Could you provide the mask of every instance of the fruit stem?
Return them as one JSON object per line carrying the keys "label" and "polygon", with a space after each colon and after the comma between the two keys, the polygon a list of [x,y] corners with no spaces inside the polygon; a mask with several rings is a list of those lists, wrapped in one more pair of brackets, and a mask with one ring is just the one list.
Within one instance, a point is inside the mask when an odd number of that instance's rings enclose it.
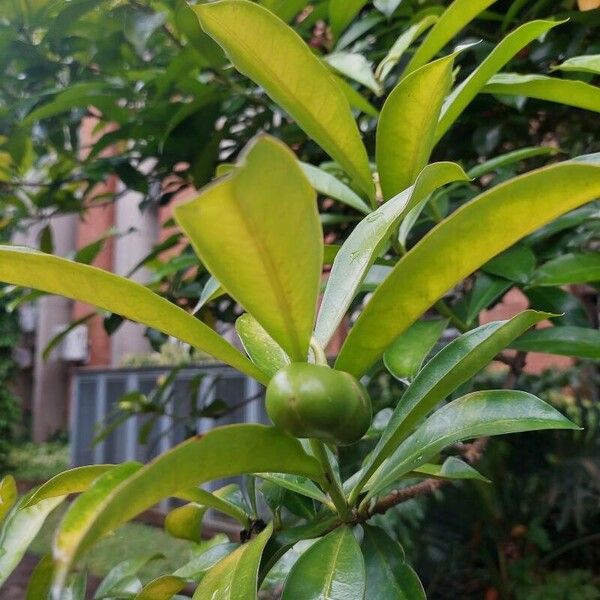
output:
{"label": "fruit stem", "polygon": [[312,336],[310,343],[310,348],[313,354],[315,364],[329,366],[326,355],[322,347],[318,341]]}
{"label": "fruit stem", "polygon": [[310,439],[310,444],[312,452],[321,464],[324,470],[325,478],[323,487],[330,497],[340,517],[345,522],[352,522],[353,516],[342,490],[338,484],[324,443],[320,440],[314,439]]}

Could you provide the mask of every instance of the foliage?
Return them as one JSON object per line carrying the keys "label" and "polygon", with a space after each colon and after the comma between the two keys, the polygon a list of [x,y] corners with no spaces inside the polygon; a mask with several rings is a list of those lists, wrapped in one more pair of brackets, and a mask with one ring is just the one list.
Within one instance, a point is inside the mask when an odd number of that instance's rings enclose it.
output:
{"label": "foliage", "polygon": [[[518,112],[522,96],[598,111],[598,88],[589,82],[589,62],[582,76],[559,70],[551,75],[498,73],[518,54],[557,22],[527,24],[505,36],[512,19],[487,10],[493,1],[456,0],[443,12],[434,5],[425,14],[408,2],[396,15],[401,35],[382,68],[372,72],[368,23],[390,28],[377,11],[393,14],[377,2],[344,32],[365,3],[319,2],[296,22],[297,33],[287,24],[305,4],[289,15],[280,3],[225,0],[193,7],[165,5],[165,12],[151,15],[137,4],[116,7],[126,26],[108,22],[99,50],[124,52],[106,86],[97,87],[89,43],[83,41],[79,60],[63,69],[70,87],[25,109],[24,127],[68,111],[78,124],[76,107],[95,106],[119,128],[104,134],[106,146],[129,140],[111,166],[129,187],[145,192],[149,182],[161,182],[186,155],[185,146],[206,140],[185,173],[198,186],[209,180],[216,159],[236,161],[219,167],[216,179],[194,200],[175,209],[175,219],[211,279],[209,298],[224,292],[250,315],[238,326],[245,355],[188,311],[199,290],[174,303],[155,281],[148,287],[78,262],[15,246],[0,246],[0,280],[81,300],[178,338],[271,387],[273,375],[290,362],[314,363],[327,370],[324,348],[341,322],[350,316],[353,324],[330,373],[353,384],[386,368],[406,386],[401,403],[387,407],[375,396],[376,416],[365,436],[371,451],[350,465],[337,445],[340,435],[296,439],[284,418],[282,428],[248,424],[221,427],[187,441],[145,465],[130,463],[82,468],[64,472],[14,503],[0,533],[0,582],[13,569],[50,512],[71,493],[79,493],[56,530],[52,558],[41,562],[33,581],[39,597],[84,587],[75,569],[87,551],[104,536],[168,496],[188,503],[170,512],[167,527],[173,535],[196,540],[207,509],[232,516],[242,527],[241,544],[220,543],[141,590],[135,562],[114,567],[128,597],[172,597],[189,583],[197,587],[193,598],[252,598],[278,561],[301,541],[303,551],[282,581],[284,598],[424,598],[424,592],[398,541],[377,520],[414,493],[465,478],[486,485],[472,466],[476,438],[529,431],[578,429],[577,425],[534,394],[510,388],[466,390],[475,375],[498,356],[517,374],[523,351],[513,357],[503,351],[511,345],[595,358],[598,344],[589,314],[561,285],[597,283],[598,256],[582,237],[566,261],[541,252],[555,234],[585,223],[600,193],[600,163],[593,153],[555,161],[551,150],[519,147],[475,166],[471,151],[462,156],[466,168],[439,158],[455,120],[459,129],[469,123],[470,103],[483,94],[485,106]],[[150,42],[159,29],[177,49],[184,78],[176,82],[157,72],[136,89],[137,64],[151,58],[159,67],[169,61]],[[532,308],[504,321],[479,324],[479,315],[511,287],[538,292]],[[502,26],[489,37],[497,43],[485,59],[473,46],[451,51],[450,42],[478,14]],[[194,102],[204,138],[184,118],[166,131],[181,129],[178,140],[131,134],[151,110],[161,132],[182,97],[190,100],[180,108],[187,118]],[[437,321],[426,344],[409,328],[429,321],[430,311],[448,320],[461,334],[427,360],[442,329]],[[29,36],[42,17],[56,16],[54,3],[25,11],[23,27],[7,34],[9,47],[35,43]],[[290,416],[316,392],[300,384],[290,391],[279,390]],[[67,27],[97,27],[96,3],[81,2]],[[315,199],[326,188],[355,212],[318,213]],[[554,340],[522,338],[528,328],[561,315],[553,324]],[[334,245],[324,245],[322,229],[334,216],[348,227]],[[79,182],[90,188],[89,168],[101,160],[97,145],[90,161],[77,159]],[[486,157],[497,148],[502,132],[487,128],[480,142]],[[304,435],[335,427],[316,410]],[[229,120],[240,85],[248,121]],[[200,485],[242,475],[245,481],[208,492]],[[502,168],[520,169],[523,158],[535,158],[542,166],[515,176]],[[163,157],[147,178],[137,170],[145,156]],[[333,264],[320,307],[316,310],[324,264]],[[335,39],[316,35],[318,18],[329,19]],[[389,358],[403,349],[412,355],[409,370]],[[32,77],[20,78],[8,53],[16,90],[31,84]],[[57,47],[50,56],[34,56],[31,66],[55,61]],[[340,401],[323,386],[322,404]],[[231,74],[227,61],[255,83]],[[455,144],[442,158],[455,157],[463,145]],[[461,65],[460,82],[453,86],[455,65]],[[44,204],[43,196],[29,199],[35,209]],[[584,345],[571,328],[583,328]],[[190,44],[179,50],[181,31]],[[277,134],[252,137],[258,129]],[[86,75],[73,86],[83,64]],[[213,98],[216,90],[237,92]],[[584,35],[587,21],[576,20]],[[425,17],[426,26],[409,29]],[[42,131],[40,145],[52,139]],[[410,59],[400,55],[412,46]]]}

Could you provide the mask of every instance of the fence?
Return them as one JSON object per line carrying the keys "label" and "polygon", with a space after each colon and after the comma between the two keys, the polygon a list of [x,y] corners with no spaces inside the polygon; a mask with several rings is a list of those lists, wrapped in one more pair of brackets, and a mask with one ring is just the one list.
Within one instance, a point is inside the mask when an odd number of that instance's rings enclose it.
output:
{"label": "fence", "polygon": [[[255,381],[226,366],[213,364],[183,369],[178,372],[166,394],[165,414],[152,421],[150,416],[138,415],[129,418],[116,426],[124,415],[118,411],[118,400],[129,392],[138,391],[148,395],[156,386],[158,382],[170,372],[168,368],[80,369],[75,373],[71,410],[71,461],[74,466],[90,464],[113,463],[135,460],[145,463],[191,436],[219,425],[243,422],[268,423],[262,400],[263,388]],[[201,418],[191,421],[186,417],[194,406],[206,407],[217,399],[225,401],[231,408],[221,419]],[[98,430],[112,423],[115,428],[101,441],[94,443]],[[229,480],[206,487],[213,488],[235,480]],[[140,444],[140,433],[148,440]]]}

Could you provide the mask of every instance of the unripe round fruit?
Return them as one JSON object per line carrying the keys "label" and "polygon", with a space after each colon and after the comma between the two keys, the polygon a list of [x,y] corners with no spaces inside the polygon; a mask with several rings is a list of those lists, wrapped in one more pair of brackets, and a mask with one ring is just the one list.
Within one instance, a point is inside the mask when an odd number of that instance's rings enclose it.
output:
{"label": "unripe round fruit", "polygon": [[327,366],[307,363],[292,363],[278,371],[271,380],[266,390],[266,410],[273,423],[281,429],[298,438],[314,438],[340,445],[352,444],[360,439],[370,426],[372,415],[371,403],[367,390],[358,380],[348,373],[332,369]]}

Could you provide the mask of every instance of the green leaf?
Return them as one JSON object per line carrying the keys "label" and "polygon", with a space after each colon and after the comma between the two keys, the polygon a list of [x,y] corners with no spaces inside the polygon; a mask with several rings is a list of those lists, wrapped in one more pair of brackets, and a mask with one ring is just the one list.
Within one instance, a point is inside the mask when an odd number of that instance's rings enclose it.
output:
{"label": "green leaf", "polygon": [[252,600],[256,598],[258,577],[258,571],[262,554],[266,544],[271,536],[273,527],[272,522],[266,529],[250,542],[244,544],[213,567],[206,575],[195,592],[193,598],[197,600],[209,599],[213,600]]}
{"label": "green leaf", "polygon": [[38,563],[31,574],[28,582],[25,600],[48,600],[50,596],[53,567],[52,555],[45,555]]}
{"label": "green leaf", "polygon": [[482,272],[475,281],[473,287],[465,298],[466,304],[466,310],[465,321],[469,324],[475,321],[481,312],[495,303],[513,286],[513,283],[503,278],[489,276]]}
{"label": "green leaf", "polygon": [[466,176],[460,167],[453,163],[444,162],[428,165],[419,176],[415,184],[381,206],[357,225],[336,255],[320,308],[315,329],[315,335],[322,347],[326,346],[351,303],[362,281],[397,224],[410,209],[420,202],[441,185],[458,180],[465,180]]}
{"label": "green leaf", "polygon": [[[336,368],[361,377],[392,342],[452,287],[500,252],[515,244],[518,240],[561,215],[600,196],[600,164],[567,161],[532,171],[484,192],[452,214],[429,233],[402,258],[375,292],[346,339],[336,362]],[[423,285],[423,273],[427,273],[427,286]]]}
{"label": "green leaf", "polygon": [[556,148],[545,146],[539,147],[529,147],[516,150],[495,157],[473,167],[467,171],[468,176],[473,179],[480,177],[488,173],[493,172],[501,168],[532,157],[547,155],[552,155],[558,152]]}
{"label": "green leaf", "polygon": [[235,484],[229,484],[218,489],[213,492],[209,492],[201,488],[191,488],[177,494],[177,497],[193,502],[206,508],[212,508],[230,516],[240,522],[242,526],[247,527],[249,519],[244,510],[232,502],[228,498],[240,488]]}
{"label": "green leaf", "polygon": [[580,81],[561,79],[540,75],[524,75],[513,73],[503,73],[495,76],[481,90],[486,93],[504,95],[516,95],[563,104],[596,112],[600,112],[600,88]]}
{"label": "green leaf", "polygon": [[252,361],[266,376],[270,377],[283,367],[291,362],[289,357],[286,353],[273,339],[250,313],[245,313],[236,320],[235,328],[246,352]]}
{"label": "green leaf", "polygon": [[[195,7],[203,29],[222,46],[237,69],[265,89],[271,98],[292,116],[311,138],[344,168],[371,199],[375,194],[366,151],[350,109],[348,102],[327,68],[292,29],[263,7],[245,0],[224,0],[217,3],[205,4]],[[327,103],[322,102],[323,97],[327,97]]]}
{"label": "green leaf", "polygon": [[218,280],[212,275],[207,281],[203,288],[197,303],[194,308],[193,313],[196,314],[208,303],[226,293],[224,289],[221,286]]}
{"label": "green leaf", "polygon": [[196,581],[200,581],[209,570],[220,561],[240,546],[236,543],[223,543],[211,547],[192,557],[190,561],[175,571],[173,575],[187,580]]}
{"label": "green leaf", "polygon": [[135,600],[171,600],[172,597],[186,586],[186,582],[184,579],[170,575],[163,575],[158,577],[146,584],[142,590],[135,596]]}
{"label": "green leaf", "polygon": [[91,266],[76,263],[56,256],[48,255],[23,247],[0,245],[0,281],[64,296],[90,304],[146,325],[178,338],[234,367],[259,381],[266,382],[265,377],[251,362],[210,328],[181,309],[138,283]]}
{"label": "green leaf", "polygon": [[[62,520],[54,538],[53,553],[55,564],[55,569],[53,577],[53,592],[56,597],[63,591],[71,564],[69,554],[69,549],[78,543],[83,533],[93,527],[95,517],[105,497],[117,488],[133,474],[143,467],[137,462],[128,462],[116,466],[96,479],[88,489],[74,500]],[[46,500],[31,507],[40,506]]]}
{"label": "green leaf", "polygon": [[410,73],[428,62],[469,23],[480,13],[497,0],[455,0],[444,12],[413,55],[405,70],[405,74]]}
{"label": "green leaf", "polygon": [[334,36],[338,37],[367,3],[367,0],[330,0],[329,5],[329,15],[330,25]]}
{"label": "green leaf", "polygon": [[402,401],[398,403],[379,441],[362,468],[353,491],[355,497],[364,484],[379,466],[410,433],[418,423],[446,397],[486,366],[493,358],[516,338],[528,329],[551,315],[544,313],[528,310],[517,315],[508,321],[498,321],[489,323],[472,330],[460,336],[447,345],[427,363],[404,393]]}
{"label": "green leaf", "polygon": [[438,15],[427,15],[418,22],[412,25],[400,35],[385,57],[378,65],[375,72],[375,76],[379,81],[383,82],[402,57],[411,44],[425,31],[434,25],[438,19]]}
{"label": "green leaf", "polygon": [[501,40],[492,51],[462,83],[455,88],[445,101],[441,112],[441,116],[435,132],[435,141],[439,141],[492,76],[502,69],[517,53],[534,40],[542,36],[554,27],[564,22],[548,21],[539,20],[527,23],[519,27]]}
{"label": "green leaf", "polygon": [[62,343],[65,338],[74,330],[88,321],[98,314],[95,310],[86,314],[79,319],[73,321],[50,340],[43,349],[42,356],[42,360],[48,360],[53,350]]}
{"label": "green leaf", "polygon": [[309,479],[294,475],[290,475],[271,473],[258,473],[257,475],[263,479],[291,491],[313,499],[326,505],[329,505],[329,500],[325,494]]}
{"label": "green leaf", "polygon": [[[55,560],[57,564],[55,580],[59,586],[75,559],[101,536],[113,530],[153,505],[170,496],[176,496],[182,491],[209,481],[248,473],[265,472],[277,472],[298,474],[322,483],[322,472],[318,461],[305,453],[299,441],[272,427],[246,424],[217,428],[200,437],[190,439],[155,459],[118,485],[104,490],[93,491],[102,478],[87,491],[76,499],[57,533],[54,546]],[[82,509],[74,508],[79,501],[83,503]],[[110,476],[116,469],[103,476]]]}
{"label": "green leaf", "polygon": [[511,348],[528,352],[538,352],[576,357],[580,358],[596,360],[600,359],[600,331],[585,327],[561,326],[534,330],[522,336],[511,344]]}
{"label": "green leaf", "polygon": [[137,580],[136,575],[147,563],[165,557],[161,554],[154,554],[125,560],[114,566],[104,578],[98,587],[94,596],[95,600],[106,598],[111,598],[122,591],[127,590],[132,580]]}
{"label": "green leaf", "polygon": [[559,326],[579,326],[588,327],[591,323],[585,307],[579,299],[572,294],[556,287],[540,287],[538,288],[526,288],[524,291],[529,301],[530,306],[538,310],[543,310],[558,315],[552,318],[553,322]]}
{"label": "green leaf", "polygon": [[431,416],[408,438],[403,442],[387,461],[383,470],[374,476],[374,480],[366,498],[373,497],[405,474],[421,466],[446,447],[460,441],[478,437],[550,429],[575,429],[579,428],[555,409],[538,398],[526,392],[507,390],[477,391],[449,403]]}
{"label": "green leaf", "polygon": [[377,95],[381,95],[382,91],[381,86],[375,78],[373,74],[371,63],[360,53],[343,52],[339,51],[328,55],[324,58],[325,62],[337,72],[358,83],[364,86]]}
{"label": "green leaf", "polygon": [[597,75],[600,74],[600,54],[594,55],[586,55],[573,57],[556,66],[550,68],[554,70],[589,73]]}
{"label": "green leaf", "polygon": [[362,552],[364,557],[366,574],[366,593],[365,598],[377,598],[377,600],[425,600],[426,596],[422,585],[417,575],[405,561],[404,551],[400,544],[394,540],[381,528],[367,525],[363,525],[364,535],[362,543]]}
{"label": "green leaf", "polygon": [[449,456],[441,465],[435,464],[426,464],[410,472],[409,476],[415,475],[432,478],[447,480],[476,480],[488,483],[491,481],[484,477],[479,472],[470,465],[457,457]]}
{"label": "green leaf", "polygon": [[51,511],[63,501],[66,497],[59,497],[44,500],[33,506],[21,509],[19,502],[15,505],[3,524],[0,534],[0,587],[3,584],[20,561],[29,546],[40,530]]}
{"label": "green leaf", "polygon": [[15,478],[11,475],[5,475],[0,481],[0,525],[2,523],[18,498],[18,493]]}
{"label": "green leaf", "polygon": [[419,173],[428,162],[433,146],[433,139],[437,122],[444,98],[451,85],[454,54],[431,63],[404,77],[389,95],[383,107],[377,127],[376,150],[376,158],[383,196],[386,200],[400,193],[414,183]]}
{"label": "green leaf", "polygon": [[553,286],[600,281],[600,253],[572,253],[570,254],[565,254],[547,262],[537,269],[531,281],[531,286]]}
{"label": "green leaf", "polygon": [[23,503],[24,508],[35,504],[43,500],[85,491],[96,479],[108,471],[114,468],[114,465],[100,464],[73,468],[58,474],[36,489],[33,492]]}
{"label": "green leaf", "polygon": [[334,78],[352,108],[356,109],[357,111],[362,112],[369,116],[378,117],[379,111],[358,91],[344,79],[334,74]]}
{"label": "green leaf", "polygon": [[307,5],[307,0],[262,0],[259,2],[284,21],[289,22]]}
{"label": "green leaf", "polygon": [[287,578],[281,600],[344,600],[364,597],[365,589],[365,564],[359,546],[350,528],[344,525],[320,539],[304,552],[293,566]]}
{"label": "green leaf", "polygon": [[198,198],[175,208],[175,218],[189,238],[196,252],[206,267],[219,281],[225,290],[244,307],[294,360],[305,362],[312,330],[322,270],[322,231],[320,226],[314,192],[291,151],[274,138],[264,136],[256,139],[242,156],[239,167],[204,190]]}
{"label": "green leaf", "polygon": [[532,275],[535,268],[536,258],[534,253],[526,246],[518,245],[500,254],[484,265],[482,266],[482,270],[488,273],[513,281],[525,284]]}
{"label": "green leaf", "polygon": [[361,197],[350,188],[335,177],[329,173],[310,164],[300,162],[301,168],[314,189],[319,193],[337,200],[365,214],[369,214],[371,211],[370,207],[363,201]]}
{"label": "green leaf", "polygon": [[534,245],[550,238],[567,229],[574,229],[583,223],[591,223],[595,220],[600,221],[600,210],[597,206],[593,205],[581,208],[570,212],[553,221],[547,225],[527,237],[524,242],[528,245]]}
{"label": "green leaf", "polygon": [[423,320],[415,323],[393,342],[383,355],[384,364],[390,373],[399,379],[411,379],[419,370],[424,360],[430,352],[446,328],[448,320]]}

